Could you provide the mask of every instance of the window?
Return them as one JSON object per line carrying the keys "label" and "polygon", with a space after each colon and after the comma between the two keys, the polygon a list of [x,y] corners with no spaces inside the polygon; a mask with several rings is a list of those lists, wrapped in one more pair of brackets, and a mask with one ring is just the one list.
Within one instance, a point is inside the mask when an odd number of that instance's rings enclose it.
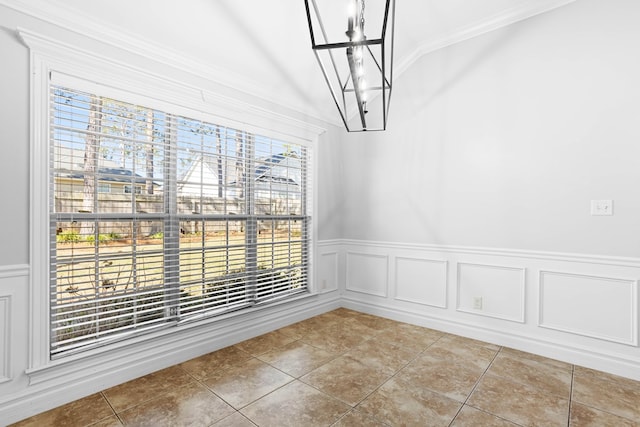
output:
{"label": "window", "polygon": [[133,187],[130,185],[125,185],[123,188],[123,192],[126,194],[131,194],[132,192],[132,188],[135,188],[135,194],[142,194],[142,187],[138,186]]}
{"label": "window", "polygon": [[247,129],[236,129],[164,109],[150,108],[63,85],[51,85],[49,185],[54,189],[49,202],[50,240],[50,358],[56,358],[144,333],[261,304],[265,304],[308,291],[309,282],[310,212],[308,207],[310,150],[306,145],[255,134]]}

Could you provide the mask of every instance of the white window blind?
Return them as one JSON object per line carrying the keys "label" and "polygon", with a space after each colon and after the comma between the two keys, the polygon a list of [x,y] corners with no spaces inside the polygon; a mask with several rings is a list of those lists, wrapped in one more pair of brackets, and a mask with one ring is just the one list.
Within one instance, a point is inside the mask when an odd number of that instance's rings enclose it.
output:
{"label": "white window blind", "polygon": [[310,216],[308,203],[310,151],[305,145],[277,140],[236,129],[52,84],[50,96],[50,231],[50,279],[51,357],[54,358],[191,320],[278,300],[307,291],[309,278]]}

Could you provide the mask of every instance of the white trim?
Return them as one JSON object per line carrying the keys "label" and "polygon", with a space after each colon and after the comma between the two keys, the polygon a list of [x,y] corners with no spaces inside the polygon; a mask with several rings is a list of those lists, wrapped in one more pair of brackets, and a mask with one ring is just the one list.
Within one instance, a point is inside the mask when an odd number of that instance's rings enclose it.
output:
{"label": "white trim", "polygon": [[[395,286],[394,285],[393,299],[422,305],[446,309],[449,296],[449,289],[448,285],[449,281],[449,263],[447,260],[433,259],[416,256],[395,256],[394,276],[395,278],[394,282]],[[414,299],[399,297],[398,294],[398,260],[407,260],[424,261],[435,264],[444,264],[445,274],[444,283],[439,285],[443,285],[445,289],[444,304],[442,305],[434,304]]]}
{"label": "white trim", "polygon": [[513,6],[490,17],[484,18],[478,22],[455,29],[437,39],[428,41],[422,44],[400,61],[394,69],[397,78],[407,70],[422,57],[437,50],[462,42],[482,35],[532,17],[572,3],[577,0],[538,0],[535,4],[527,3]]}
{"label": "white trim", "polygon": [[0,384],[11,381],[12,380],[11,371],[11,348],[12,350],[11,341],[12,324],[11,320],[12,300],[12,295],[2,295],[0,298],[0,317],[2,329],[0,329],[0,352],[2,352],[2,359],[3,363],[0,366]]}
{"label": "white trim", "polygon": [[[69,44],[24,28],[18,28],[17,33],[26,46],[46,59],[59,82],[63,83],[68,76],[73,76],[74,83],[78,84],[78,78],[86,80],[86,84],[101,88],[101,92],[108,90],[118,98],[135,103],[142,98],[144,103],[151,99],[155,100],[155,105],[146,105],[174,112],[177,107],[186,107],[189,111],[180,113],[192,115],[196,111],[205,114],[207,118],[214,116],[223,125],[230,127],[242,127],[249,131],[262,131],[262,135],[276,138],[299,139],[308,142],[327,131],[325,128],[260,107],[190,85],[143,68],[133,66],[129,63]],[[261,126],[256,128],[255,121]],[[273,123],[281,129],[274,128]]]}
{"label": "white trim", "polygon": [[[389,278],[389,255],[384,255],[371,253],[348,251],[346,254],[346,277],[345,281],[346,285],[346,290],[359,293],[371,295],[373,296],[386,298],[388,296]],[[352,268],[349,262],[349,255],[356,255],[364,257],[377,258],[383,259],[385,262],[385,268],[386,272],[384,280],[384,289],[382,293],[380,293],[366,289],[352,286],[349,279],[350,275],[349,273]]]}
{"label": "white trim", "polygon": [[333,258],[333,263],[335,266],[333,273],[333,279],[332,277],[333,286],[329,288],[325,288],[319,277],[316,277],[316,281],[317,289],[318,293],[326,293],[339,290],[338,264],[339,260],[339,253],[336,251],[330,252],[318,253],[318,258],[329,257]]}
{"label": "white trim", "polygon": [[[562,271],[540,270],[539,275],[538,300],[538,326],[562,332],[598,339],[634,346],[638,346],[638,322],[639,318],[638,309],[638,292],[639,280],[614,277],[600,276]],[[615,282],[630,285],[630,297],[629,301],[630,305],[631,320],[629,325],[630,335],[627,340],[600,334],[596,334],[583,330],[545,323],[543,312],[544,282],[544,277],[546,274],[570,277],[578,277]]]}
{"label": "white trim", "polygon": [[[141,100],[141,105],[160,108],[173,113],[186,113],[189,117],[209,119],[219,124],[243,129],[264,136],[304,145],[308,148],[311,156],[309,178],[311,189],[307,196],[309,209],[314,208],[317,189],[314,185],[317,168],[316,148],[318,136],[326,130],[317,126],[216,94],[204,92],[198,89],[96,53],[80,49],[28,30],[18,29],[19,38],[29,47],[31,72],[30,127],[31,160],[30,201],[30,261],[31,271],[29,289],[29,371],[34,372],[43,367],[56,365],[49,359],[49,295],[48,291],[49,275],[49,211],[50,189],[48,184],[49,156],[48,138],[49,132],[48,110],[50,93],[49,86],[52,76],[59,82],[72,81],[100,89],[128,101]],[[309,290],[313,291],[313,262],[309,262]],[[317,229],[310,209],[312,239],[317,238]],[[311,241],[309,256],[312,261],[315,251],[315,241]],[[216,112],[224,112],[222,117],[217,117]]]}
{"label": "white trim", "polygon": [[29,275],[30,268],[28,264],[18,264],[16,265],[0,266],[0,279],[6,278],[10,278],[25,277]]}
{"label": "white trim", "polygon": [[[521,323],[525,323],[526,293],[526,268],[496,265],[492,264],[463,262],[458,262],[456,268],[456,310],[460,312],[468,313],[476,315]],[[511,317],[494,314],[485,310],[472,310],[464,309],[461,305],[460,297],[461,279],[461,270],[464,265],[491,269],[521,271],[521,284],[520,282],[521,292],[520,309],[521,315],[518,317]]]}
{"label": "white trim", "polygon": [[364,246],[372,248],[416,250],[440,253],[473,254],[479,255],[534,259],[552,261],[558,261],[595,264],[624,267],[640,268],[640,258],[624,257],[590,254],[582,254],[558,252],[514,249],[481,247],[407,243],[376,241],[371,241],[344,239],[334,239],[332,244],[338,244],[348,246]]}

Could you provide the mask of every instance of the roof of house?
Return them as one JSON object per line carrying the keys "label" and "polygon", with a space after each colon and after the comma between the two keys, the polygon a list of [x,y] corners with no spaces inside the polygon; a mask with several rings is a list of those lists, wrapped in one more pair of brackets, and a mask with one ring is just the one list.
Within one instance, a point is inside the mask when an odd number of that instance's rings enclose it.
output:
{"label": "roof of house", "polygon": [[[102,167],[98,169],[99,181],[126,183],[145,184],[149,179],[138,174],[135,174],[130,170],[123,168],[115,167]],[[77,179],[84,179],[84,173],[73,173],[67,175],[66,178]],[[160,185],[154,182],[154,186]]]}

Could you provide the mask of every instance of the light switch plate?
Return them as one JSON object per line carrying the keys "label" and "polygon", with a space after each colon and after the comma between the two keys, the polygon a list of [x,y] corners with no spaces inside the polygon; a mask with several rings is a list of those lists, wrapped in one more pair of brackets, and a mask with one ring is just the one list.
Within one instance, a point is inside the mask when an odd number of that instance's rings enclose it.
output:
{"label": "light switch plate", "polygon": [[613,200],[591,200],[591,216],[608,216],[613,215]]}

